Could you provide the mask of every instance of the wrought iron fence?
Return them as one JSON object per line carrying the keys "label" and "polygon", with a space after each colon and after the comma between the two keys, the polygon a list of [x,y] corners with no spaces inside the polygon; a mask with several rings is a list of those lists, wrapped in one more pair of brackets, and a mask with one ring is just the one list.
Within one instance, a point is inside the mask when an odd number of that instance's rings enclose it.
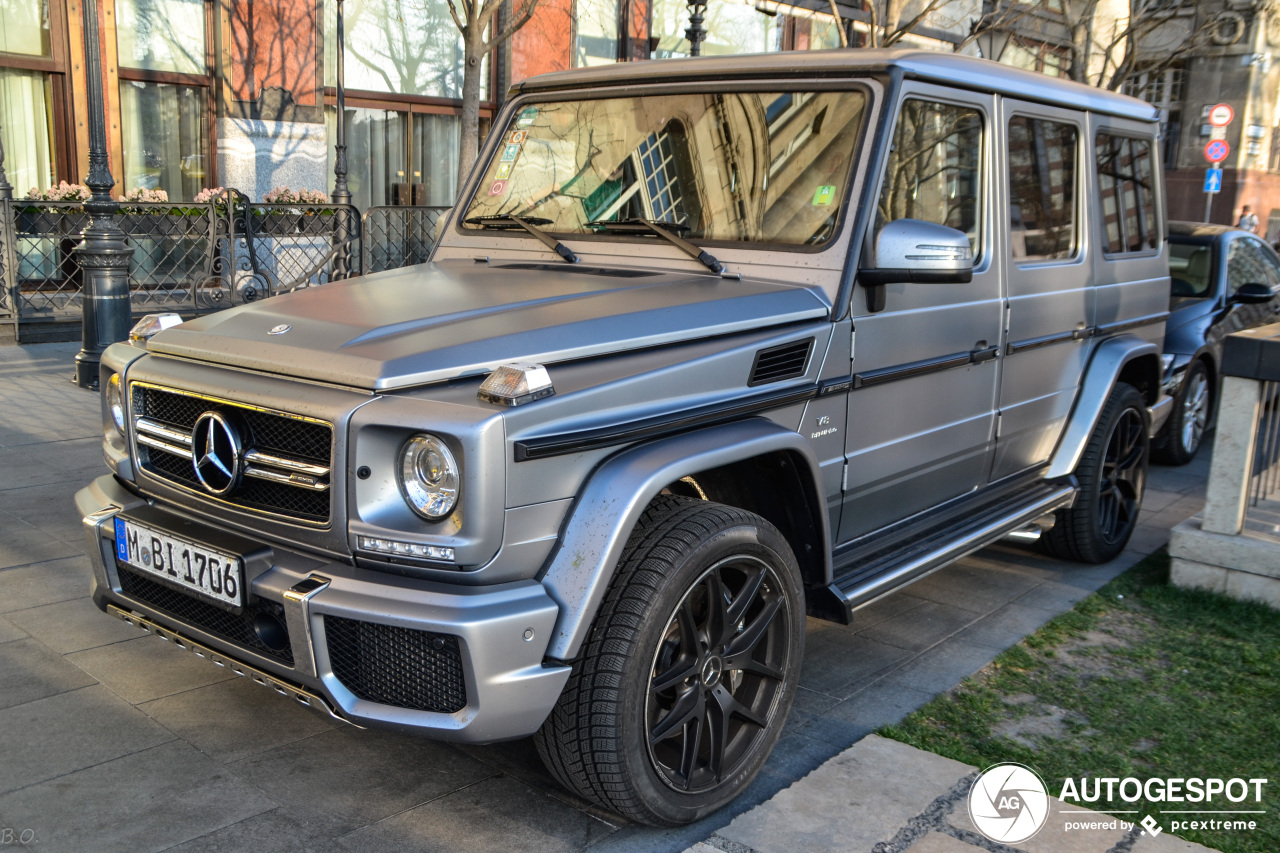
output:
{"label": "wrought iron fence", "polygon": [[363,250],[362,269],[366,274],[423,263],[427,261],[436,243],[436,226],[448,207],[383,206],[368,208],[363,217]]}
{"label": "wrought iron fence", "polygon": [[[136,313],[169,309],[186,314],[204,313],[294,289],[360,274],[362,221],[356,208],[344,205],[251,203],[236,190],[228,190],[206,203],[121,203],[119,220],[133,251],[130,269],[130,301]],[[82,274],[73,251],[89,218],[79,201],[5,200],[0,207],[0,324],[80,319]]]}

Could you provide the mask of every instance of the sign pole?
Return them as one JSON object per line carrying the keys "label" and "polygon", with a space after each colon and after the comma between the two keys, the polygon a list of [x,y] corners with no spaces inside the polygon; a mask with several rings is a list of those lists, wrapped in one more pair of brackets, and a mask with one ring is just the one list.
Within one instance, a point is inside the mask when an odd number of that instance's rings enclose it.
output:
{"label": "sign pole", "polygon": [[1211,209],[1214,197],[1216,193],[1212,191],[1206,192],[1206,205],[1203,223],[1210,224]]}

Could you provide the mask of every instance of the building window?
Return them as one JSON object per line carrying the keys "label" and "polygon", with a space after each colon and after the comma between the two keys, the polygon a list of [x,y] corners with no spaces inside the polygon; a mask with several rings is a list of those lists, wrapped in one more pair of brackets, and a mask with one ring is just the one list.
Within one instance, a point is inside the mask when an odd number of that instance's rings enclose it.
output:
{"label": "building window", "polygon": [[121,65],[134,68],[202,75],[206,72],[205,7],[203,0],[116,0],[118,56]]}
{"label": "building window", "polygon": [[1078,214],[1078,199],[1076,195],[1076,174],[1078,131],[1074,125],[1016,115],[1008,124],[1010,247],[1013,259],[1024,261],[1066,259],[1075,255]]}
{"label": "building window", "polygon": [[1126,80],[1123,86],[1124,93],[1147,101],[1165,111],[1165,117],[1161,123],[1162,157],[1164,168],[1171,171],[1177,167],[1177,157],[1182,126],[1181,113],[1185,83],[1185,70],[1180,64],[1167,67],[1155,67],[1139,70]]}
{"label": "building window", "polygon": [[0,141],[3,145],[5,170],[9,181],[19,196],[25,195],[30,189],[44,190],[56,182],[57,170],[54,141],[54,121],[50,75],[39,72],[0,68]]}
{"label": "building window", "polygon": [[1154,249],[1158,241],[1153,173],[1150,141],[1098,134],[1095,150],[1105,238],[1105,253],[1137,252]]}
{"label": "building window", "polygon": [[575,0],[573,20],[573,67],[583,67],[612,64],[618,62],[619,16],[618,0]]}
{"label": "building window", "polygon": [[48,1],[44,0],[0,0],[0,20],[4,20],[0,32],[0,52],[40,56],[49,56],[51,52],[51,39]]}
{"label": "building window", "polygon": [[1006,64],[1056,77],[1066,77],[1069,62],[1068,55],[1064,49],[1049,44],[1029,41],[1021,39],[1012,39],[1000,56],[1000,62]]}
{"label": "building window", "polygon": [[120,103],[124,166],[123,189],[164,189],[172,201],[189,201],[209,183],[207,108],[207,90],[202,87],[175,85],[126,80],[120,84]]}
{"label": "building window", "polygon": [[[702,56],[773,52],[781,51],[785,18],[780,15],[769,15],[756,9],[753,4],[731,0],[722,0],[708,5],[704,26],[708,35],[701,47]],[[689,44],[683,33],[688,26],[689,6],[682,0],[653,0],[651,35],[659,39],[653,58],[671,58],[688,56]]]}

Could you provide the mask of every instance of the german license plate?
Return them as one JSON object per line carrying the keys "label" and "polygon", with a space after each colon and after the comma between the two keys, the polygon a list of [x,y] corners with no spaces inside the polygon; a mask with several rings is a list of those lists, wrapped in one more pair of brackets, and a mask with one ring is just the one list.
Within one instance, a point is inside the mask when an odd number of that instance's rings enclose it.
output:
{"label": "german license plate", "polygon": [[237,556],[217,551],[118,517],[114,520],[117,558],[132,568],[224,605],[239,607],[243,602],[243,575],[241,559]]}

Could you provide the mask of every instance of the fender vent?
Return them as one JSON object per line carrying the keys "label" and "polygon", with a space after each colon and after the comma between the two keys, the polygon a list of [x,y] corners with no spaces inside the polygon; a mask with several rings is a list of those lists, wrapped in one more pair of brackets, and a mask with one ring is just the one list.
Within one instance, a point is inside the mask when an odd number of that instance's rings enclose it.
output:
{"label": "fender vent", "polygon": [[757,351],[748,384],[754,386],[799,377],[805,374],[814,339],[810,338],[804,340],[772,347]]}

